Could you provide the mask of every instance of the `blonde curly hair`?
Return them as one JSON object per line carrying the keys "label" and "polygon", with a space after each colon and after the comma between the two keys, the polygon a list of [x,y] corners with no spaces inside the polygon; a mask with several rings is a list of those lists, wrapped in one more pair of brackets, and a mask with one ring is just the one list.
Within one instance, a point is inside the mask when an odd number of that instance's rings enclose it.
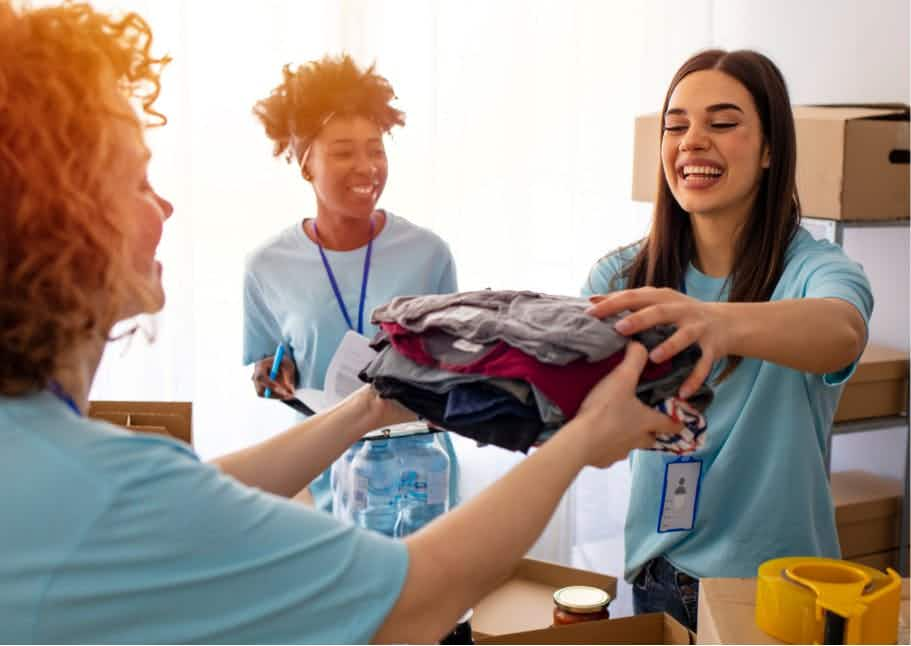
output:
{"label": "blonde curly hair", "polygon": [[[252,110],[264,127],[267,135],[274,143],[273,153],[275,157],[285,154],[288,162],[311,144],[328,117],[335,115],[362,116],[376,123],[383,133],[388,133],[395,125],[404,126],[404,113],[388,104],[396,97],[388,80],[377,74],[373,65],[362,71],[348,54],[335,57],[327,56],[292,69],[290,65],[285,65],[282,70],[283,82],[273,89],[268,97],[257,102]],[[295,150],[294,138],[302,143],[301,149]]]}
{"label": "blonde curly hair", "polygon": [[[135,271],[127,242],[135,224],[129,205],[130,193],[114,172],[124,157],[124,133],[133,133],[143,148],[143,127],[163,124],[166,118],[152,107],[159,93],[159,73],[169,59],[151,56],[152,33],[147,23],[134,12],[115,18],[76,2],[42,9],[15,8],[9,0],[0,0],[0,394],[14,396],[45,388],[68,350],[91,339],[104,339],[128,302],[150,302],[153,297],[145,280]],[[142,121],[129,102],[138,102]]]}

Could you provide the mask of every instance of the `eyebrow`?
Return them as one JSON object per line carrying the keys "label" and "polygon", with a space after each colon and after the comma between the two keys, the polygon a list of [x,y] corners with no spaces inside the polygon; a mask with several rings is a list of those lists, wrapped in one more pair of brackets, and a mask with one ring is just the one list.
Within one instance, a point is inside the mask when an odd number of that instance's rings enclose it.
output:
{"label": "eyebrow", "polygon": [[[716,103],[718,104],[713,104],[706,107],[705,111],[709,113],[713,113],[726,110],[735,110],[742,113],[744,112],[738,105],[731,103]],[[666,111],[665,116],[676,115],[684,115],[688,112],[681,108],[671,108]]]}

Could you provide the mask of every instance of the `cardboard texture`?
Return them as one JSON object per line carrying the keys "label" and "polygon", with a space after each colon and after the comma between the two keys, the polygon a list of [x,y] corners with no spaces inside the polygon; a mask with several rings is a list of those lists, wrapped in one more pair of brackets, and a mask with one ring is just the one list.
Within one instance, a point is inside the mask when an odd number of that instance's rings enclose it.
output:
{"label": "cardboard texture", "polygon": [[[797,143],[797,183],[803,214],[810,217],[843,220],[893,220],[909,218],[909,108],[903,105],[857,106],[793,106]],[[633,187],[633,200],[653,202],[656,193],[659,164],[660,120],[658,114],[648,114],[636,118]]]}
{"label": "cardboard texture", "polygon": [[848,560],[880,570],[885,571],[888,567],[898,571],[898,561],[899,549],[895,549],[862,556],[850,557]]}
{"label": "cardboard texture", "polygon": [[650,613],[631,617],[589,622],[566,626],[496,636],[475,641],[479,644],[689,644],[695,643],[695,635],[667,614],[661,613]]}
{"label": "cardboard texture", "polygon": [[835,506],[836,524],[843,558],[851,560],[881,552],[897,549],[900,544],[900,523],[903,500],[903,481],[859,470],[832,472],[830,479],[832,493]]}
{"label": "cardboard texture", "polygon": [[[704,578],[700,580],[697,644],[783,644],[757,627],[755,620],[756,580],[752,578]],[[899,618],[898,644],[907,644],[909,640],[909,579],[902,579],[901,606]]]}
{"label": "cardboard texture", "polygon": [[856,368],[855,372],[846,384],[834,418],[836,422],[904,414],[908,412],[909,372],[909,352],[871,344],[865,350]]}
{"label": "cardboard texture", "polygon": [[506,582],[483,599],[475,606],[471,624],[475,639],[499,635],[548,628],[552,625],[554,590],[571,585],[589,585],[605,589],[613,600],[616,595],[616,578],[605,575],[530,559],[523,559]]}
{"label": "cardboard texture", "polygon": [[89,405],[88,416],[121,426],[137,432],[150,432],[168,435],[192,445],[192,403],[186,402],[103,401],[91,401]]}

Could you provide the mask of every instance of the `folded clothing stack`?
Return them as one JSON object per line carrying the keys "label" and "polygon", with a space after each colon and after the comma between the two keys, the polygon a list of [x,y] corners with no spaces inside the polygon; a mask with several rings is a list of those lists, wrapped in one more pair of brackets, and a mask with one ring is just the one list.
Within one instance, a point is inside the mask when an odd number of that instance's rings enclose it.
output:
{"label": "folded clothing stack", "polygon": [[[433,424],[484,443],[522,452],[545,440],[576,414],[587,393],[622,360],[628,339],[613,329],[620,316],[598,319],[585,313],[589,303],[585,299],[519,291],[486,290],[453,294],[400,297],[373,311],[372,321],[382,329],[371,344],[380,353],[359,375],[383,396],[397,400]],[[693,452],[703,445],[706,423],[702,413],[712,400],[713,392],[705,385],[685,403],[674,396],[702,353],[694,344],[667,362],[646,364],[636,390],[639,400],[675,418],[686,426],[680,434],[657,439],[653,449],[681,454]],[[673,326],[658,326],[632,337],[651,350],[674,333]]]}

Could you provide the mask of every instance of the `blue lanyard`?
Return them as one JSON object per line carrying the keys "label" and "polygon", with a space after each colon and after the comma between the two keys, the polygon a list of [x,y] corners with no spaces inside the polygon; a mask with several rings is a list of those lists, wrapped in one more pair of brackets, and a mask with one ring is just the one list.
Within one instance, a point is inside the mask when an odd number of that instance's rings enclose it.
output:
{"label": "blue lanyard", "polygon": [[[316,222],[314,218],[313,225],[315,237],[324,266],[339,307],[349,328],[355,330],[330,265],[321,244]],[[374,234],[374,221],[372,213],[369,220],[370,228],[370,238],[368,242],[364,265],[360,298],[357,333],[363,334],[363,318],[366,294],[372,251],[372,245]]]}
{"label": "blue lanyard", "polygon": [[48,390],[55,396],[62,401],[81,418],[82,413],[74,400],[62,387],[56,380],[50,380],[48,383]]}

